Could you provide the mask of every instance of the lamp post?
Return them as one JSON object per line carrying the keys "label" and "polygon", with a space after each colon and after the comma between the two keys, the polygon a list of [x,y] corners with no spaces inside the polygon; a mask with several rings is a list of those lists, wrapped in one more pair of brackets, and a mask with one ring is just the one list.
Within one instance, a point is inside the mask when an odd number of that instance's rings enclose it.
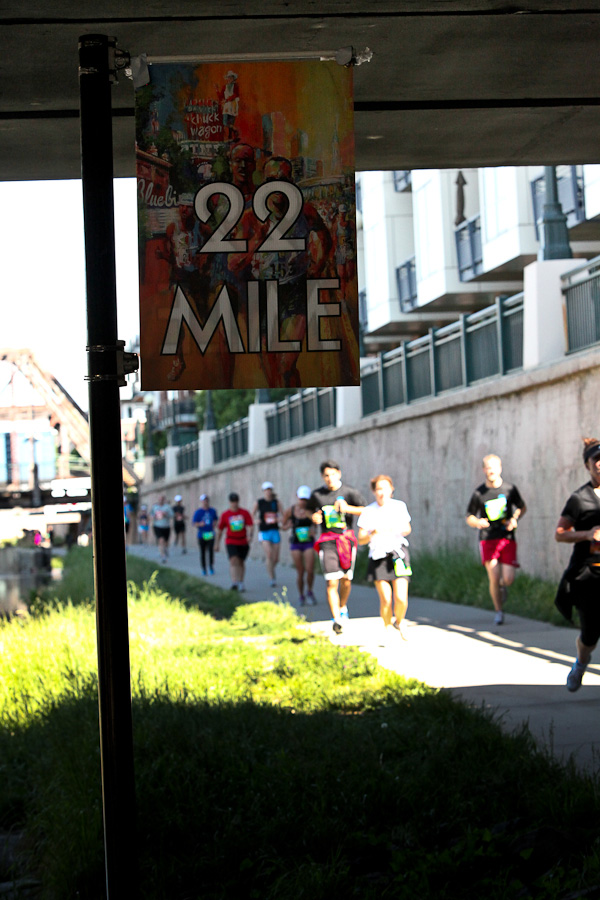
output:
{"label": "lamp post", "polygon": [[538,221],[540,233],[540,249],[538,253],[538,260],[568,259],[572,258],[572,252],[570,246],[567,225],[567,220],[558,197],[558,189],[556,171],[556,167],[547,165],[544,169],[545,191],[545,199],[542,217]]}

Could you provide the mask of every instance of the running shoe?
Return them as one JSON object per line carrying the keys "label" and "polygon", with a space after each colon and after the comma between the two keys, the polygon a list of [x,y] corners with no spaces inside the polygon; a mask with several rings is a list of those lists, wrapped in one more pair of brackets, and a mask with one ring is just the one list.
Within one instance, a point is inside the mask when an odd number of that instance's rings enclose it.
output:
{"label": "running shoe", "polygon": [[494,619],[494,624],[497,625],[502,625],[504,622],[504,614],[501,610],[496,612]]}
{"label": "running shoe", "polygon": [[586,667],[582,665],[576,660],[571,669],[567,677],[566,684],[567,689],[571,692],[576,692],[581,687],[582,679]]}
{"label": "running shoe", "polygon": [[312,591],[309,590],[307,593],[307,597],[308,601],[311,605],[317,605],[317,601]]}
{"label": "running shoe", "polygon": [[343,629],[341,624],[335,621],[333,623],[333,630],[337,636],[338,635],[341,634]]}
{"label": "running shoe", "polygon": [[239,583],[238,586],[239,593],[240,592],[245,592],[246,590],[246,589],[243,583]]}
{"label": "running shoe", "polygon": [[207,572],[206,573],[206,569],[203,568],[201,571],[203,576],[206,576]]}
{"label": "running shoe", "polygon": [[237,591],[238,589],[238,585],[235,583],[231,585],[230,590]]}
{"label": "running shoe", "polygon": [[213,567],[210,567],[209,572],[210,575],[214,575],[215,574],[214,571]]}
{"label": "running shoe", "polygon": [[275,579],[273,579],[270,581],[270,585],[271,587],[275,587],[277,583]]}
{"label": "running shoe", "polygon": [[299,600],[299,604],[300,606],[304,606],[306,604],[306,600],[304,596],[302,595],[300,595]]}
{"label": "running shoe", "polygon": [[349,619],[349,614],[347,606],[345,606],[340,609],[340,617],[345,619]]}

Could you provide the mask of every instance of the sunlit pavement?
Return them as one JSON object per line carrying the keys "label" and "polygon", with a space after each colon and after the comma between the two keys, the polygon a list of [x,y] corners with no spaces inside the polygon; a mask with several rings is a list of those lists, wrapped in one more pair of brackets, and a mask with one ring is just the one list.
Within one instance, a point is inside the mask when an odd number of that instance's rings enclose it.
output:
{"label": "sunlit pavement", "polygon": [[[315,631],[324,634],[337,644],[355,646],[376,656],[381,664],[407,677],[413,677],[431,686],[448,689],[473,705],[495,711],[503,727],[512,732],[526,721],[539,744],[550,748],[561,760],[572,755],[581,768],[596,769],[600,763],[600,649],[597,664],[589,666],[584,676],[582,688],[574,695],[566,691],[565,680],[574,658],[576,631],[507,614],[503,626],[494,626],[491,611],[419,598],[409,598],[408,616],[403,627],[404,640],[400,634],[385,635],[378,613],[378,601],[373,587],[353,585],[349,604],[350,618],[339,636],[333,635],[322,576],[315,577],[315,592],[319,605],[299,607],[295,572],[290,566],[280,565],[277,570],[277,587],[271,587],[263,562],[247,560],[244,601],[286,600],[296,607]],[[171,567],[202,577],[195,542],[184,556],[179,548],[171,549],[168,563]],[[225,553],[216,554],[214,575],[205,579],[223,588],[230,588],[228,565]],[[134,545],[127,550],[160,565],[157,547],[150,545]]]}

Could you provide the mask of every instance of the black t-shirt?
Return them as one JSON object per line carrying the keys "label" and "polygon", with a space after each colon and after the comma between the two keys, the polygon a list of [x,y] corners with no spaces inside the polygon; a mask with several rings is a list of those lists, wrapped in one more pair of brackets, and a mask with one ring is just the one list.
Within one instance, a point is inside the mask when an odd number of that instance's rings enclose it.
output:
{"label": "black t-shirt", "polygon": [[185,518],[185,510],[184,505],[178,504],[173,506],[174,520],[176,525],[184,524]]}
{"label": "black t-shirt", "polygon": [[[574,531],[585,531],[600,525],[600,499],[596,494],[591,483],[588,482],[575,491],[569,498],[560,515],[569,519],[573,523]],[[588,564],[596,565],[600,564],[600,542],[581,541],[574,544],[570,565],[579,569]]]}
{"label": "black t-shirt", "polygon": [[359,491],[352,487],[342,484],[338,489],[331,491],[324,485],[314,490],[308,504],[309,508],[314,511],[321,509],[323,513],[323,521],[321,527],[322,532],[329,531],[342,534],[346,529],[352,529],[355,517],[351,515],[339,515],[334,507],[336,500],[342,497],[349,506],[362,507],[366,506],[366,501]]}
{"label": "black t-shirt", "polygon": [[274,498],[270,501],[260,497],[257,502],[259,514],[259,529],[261,532],[274,530],[278,530],[278,518],[279,502]]}
{"label": "black t-shirt", "polygon": [[473,515],[479,518],[487,518],[491,527],[479,531],[479,540],[495,540],[503,538],[515,540],[515,532],[506,530],[506,524],[512,516],[515,510],[523,508],[525,504],[517,487],[507,482],[503,481],[499,487],[489,487],[484,483],[477,488],[472,495],[467,510],[467,516]]}

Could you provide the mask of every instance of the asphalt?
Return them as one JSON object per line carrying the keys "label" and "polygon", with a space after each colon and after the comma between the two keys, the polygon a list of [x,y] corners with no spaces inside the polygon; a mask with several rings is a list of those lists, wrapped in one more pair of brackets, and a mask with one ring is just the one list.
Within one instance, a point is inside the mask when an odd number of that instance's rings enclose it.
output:
{"label": "asphalt", "polygon": [[[355,646],[374,655],[383,666],[434,687],[446,689],[475,707],[493,710],[506,732],[518,731],[525,722],[538,743],[564,762],[571,756],[580,770],[596,772],[600,764],[600,664],[588,666],[580,691],[571,695],[564,685],[574,657],[576,630],[506,614],[504,625],[495,627],[491,611],[410,596],[403,638],[396,633],[386,640],[378,613],[377,592],[372,587],[354,584],[348,605],[350,617],[340,636],[333,635],[322,576],[315,576],[316,606],[299,607],[294,568],[281,564],[277,568],[277,586],[271,588],[264,564],[259,560],[247,560],[245,601],[286,600],[298,609],[313,629],[338,644]],[[202,578],[195,542],[184,555],[180,548],[171,548],[167,565]],[[216,555],[215,574],[205,579],[223,588],[230,588],[228,561],[222,552]],[[158,551],[154,545],[132,545],[127,550],[160,565]]]}

